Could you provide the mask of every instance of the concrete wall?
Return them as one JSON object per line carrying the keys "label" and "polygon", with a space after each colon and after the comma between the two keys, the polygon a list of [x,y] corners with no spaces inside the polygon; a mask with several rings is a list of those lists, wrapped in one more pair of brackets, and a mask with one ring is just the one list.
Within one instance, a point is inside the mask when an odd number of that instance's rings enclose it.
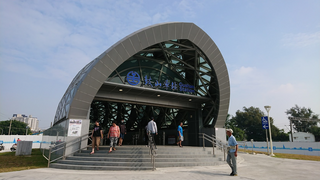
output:
{"label": "concrete wall", "polygon": [[[276,153],[295,154],[307,155],[320,156],[320,142],[273,142],[273,152]],[[249,150],[251,151],[253,146],[253,149],[255,151],[267,152],[267,143],[265,142],[253,142],[253,144],[249,141],[243,142],[245,141],[238,141],[239,145],[239,149],[244,149]]]}
{"label": "concrete wall", "polygon": [[[48,149],[53,146],[57,146],[55,148],[58,149],[62,147],[62,145],[58,146],[61,143],[71,141],[74,139],[78,139],[79,137],[88,133],[89,132],[89,128],[90,120],[88,119],[79,119],[82,120],[81,131],[80,136],[68,136],[69,123],[69,119],[68,119],[56,124],[52,127],[44,131],[41,146],[42,150],[43,149],[46,156],[47,157],[49,156]],[[72,144],[72,142],[67,144],[66,146],[65,154],[68,155],[79,149],[79,145],[82,149],[83,148],[87,146],[87,140],[84,140],[80,143],[82,144],[78,143]],[[54,159],[62,156],[65,150],[61,149],[52,154],[52,159]]]}
{"label": "concrete wall", "polygon": [[11,146],[16,143],[18,138],[20,138],[21,141],[32,141],[32,148],[40,148],[40,144],[42,140],[42,134],[38,135],[0,135],[0,141],[3,141],[3,145],[5,146],[5,150],[10,150]]}
{"label": "concrete wall", "polygon": [[[293,142],[315,142],[315,137],[312,133],[300,132],[296,132],[294,133],[293,134]],[[289,134],[289,141],[292,142],[291,138],[291,134]]]}

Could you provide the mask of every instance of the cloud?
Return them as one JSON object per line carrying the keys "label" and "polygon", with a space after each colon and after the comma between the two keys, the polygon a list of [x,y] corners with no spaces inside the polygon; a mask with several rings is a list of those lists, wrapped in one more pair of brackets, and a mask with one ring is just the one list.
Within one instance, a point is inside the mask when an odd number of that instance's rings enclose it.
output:
{"label": "cloud", "polygon": [[278,94],[291,94],[295,92],[296,90],[293,84],[289,83],[285,83],[287,84],[282,84],[279,86],[275,88],[277,89],[272,90],[271,93]]}
{"label": "cloud", "polygon": [[304,47],[320,43],[320,30],[319,32],[311,33],[304,33],[292,34],[288,34],[284,35],[284,36],[281,41],[282,41],[283,46],[288,47]]}
{"label": "cloud", "polygon": [[268,80],[266,75],[265,72],[255,67],[245,67],[243,66],[230,72],[230,79],[231,85],[235,88],[246,89],[246,88],[250,89],[254,88],[254,89],[260,86],[264,87]]}
{"label": "cloud", "polygon": [[236,69],[235,72],[236,75],[246,75],[252,73],[254,70],[254,68],[250,67],[243,67],[243,65],[240,69]]}

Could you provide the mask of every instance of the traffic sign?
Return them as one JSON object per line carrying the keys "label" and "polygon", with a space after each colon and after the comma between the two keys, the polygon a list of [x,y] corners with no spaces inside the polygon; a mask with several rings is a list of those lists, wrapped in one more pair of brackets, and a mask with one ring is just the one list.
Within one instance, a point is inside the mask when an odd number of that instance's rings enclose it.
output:
{"label": "traffic sign", "polygon": [[261,117],[262,127],[264,129],[269,129],[268,120],[268,116],[263,116],[265,117]]}

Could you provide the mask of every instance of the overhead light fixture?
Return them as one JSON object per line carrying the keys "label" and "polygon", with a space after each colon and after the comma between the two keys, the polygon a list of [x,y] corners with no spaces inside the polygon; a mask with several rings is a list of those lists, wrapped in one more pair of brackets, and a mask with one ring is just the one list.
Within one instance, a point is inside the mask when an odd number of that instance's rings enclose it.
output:
{"label": "overhead light fixture", "polygon": [[160,97],[159,93],[157,96],[158,97]]}
{"label": "overhead light fixture", "polygon": [[119,89],[120,92],[124,91],[122,90],[124,89]]}
{"label": "overhead light fixture", "polygon": [[193,101],[191,100],[193,99],[189,99],[189,102]]}

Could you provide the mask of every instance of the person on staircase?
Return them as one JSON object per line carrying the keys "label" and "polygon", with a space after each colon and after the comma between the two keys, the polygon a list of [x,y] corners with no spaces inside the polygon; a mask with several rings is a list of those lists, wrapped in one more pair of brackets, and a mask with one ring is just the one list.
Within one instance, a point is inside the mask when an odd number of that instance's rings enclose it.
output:
{"label": "person on staircase", "polygon": [[118,125],[117,127],[115,120],[112,124],[112,125],[109,129],[109,131],[107,137],[108,138],[110,139],[110,148],[109,153],[111,153],[111,152],[116,150],[116,147],[115,149],[119,136],[120,138],[120,129]]}
{"label": "person on staircase", "polygon": [[178,132],[178,140],[177,145],[180,147],[184,147],[182,146],[183,136],[183,132],[182,125],[183,127],[183,122],[180,122],[180,123],[177,130]]}
{"label": "person on staircase", "polygon": [[[155,149],[157,149],[155,141],[155,135],[158,135],[158,132],[156,122],[155,124],[154,119],[152,116],[151,119],[148,124],[147,128],[148,134],[149,132],[152,138],[153,144],[154,142]],[[149,144],[151,145],[151,141]]]}
{"label": "person on staircase", "polygon": [[121,122],[119,126],[120,128],[120,135],[119,142],[118,146],[122,146],[125,135],[127,131],[126,130],[126,124],[124,124],[124,120],[121,120]]}
{"label": "person on staircase", "polygon": [[91,135],[92,143],[92,150],[90,154],[93,154],[94,152],[95,147],[96,145],[97,151],[99,150],[100,140],[103,139],[103,131],[98,121],[95,121],[95,125]]}

